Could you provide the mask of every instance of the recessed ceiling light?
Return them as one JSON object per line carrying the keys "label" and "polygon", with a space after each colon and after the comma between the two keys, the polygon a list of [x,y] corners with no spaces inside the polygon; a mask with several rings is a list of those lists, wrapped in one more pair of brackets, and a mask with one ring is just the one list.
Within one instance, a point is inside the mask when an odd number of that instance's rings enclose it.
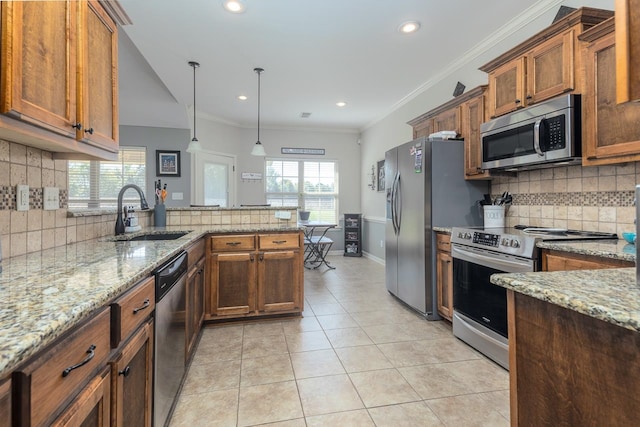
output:
{"label": "recessed ceiling light", "polygon": [[399,30],[402,33],[412,33],[417,31],[420,27],[420,23],[416,21],[409,21],[400,25]]}
{"label": "recessed ceiling light", "polygon": [[224,1],[223,6],[227,11],[234,13],[240,13],[244,12],[245,8],[244,4],[241,1],[237,0],[228,0]]}
{"label": "recessed ceiling light", "polygon": [[347,105],[347,103],[343,101],[340,101],[335,104],[339,107],[343,107]]}
{"label": "recessed ceiling light", "polygon": [[247,100],[247,96],[243,95],[239,95],[237,98],[242,101],[243,101]]}

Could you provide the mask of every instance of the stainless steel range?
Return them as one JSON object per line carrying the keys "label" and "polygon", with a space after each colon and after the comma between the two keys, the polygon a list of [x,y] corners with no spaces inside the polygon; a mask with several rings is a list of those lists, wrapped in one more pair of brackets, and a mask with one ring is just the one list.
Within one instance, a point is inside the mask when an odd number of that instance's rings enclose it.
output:
{"label": "stainless steel range", "polygon": [[612,233],[590,232],[563,229],[517,226],[513,228],[452,228],[453,288],[454,298],[453,331],[454,335],[466,342],[508,370],[508,347],[506,290],[490,283],[490,275],[497,273],[535,272],[540,270],[540,249],[535,246],[539,241],[562,240],[608,239],[617,239],[617,235]]}

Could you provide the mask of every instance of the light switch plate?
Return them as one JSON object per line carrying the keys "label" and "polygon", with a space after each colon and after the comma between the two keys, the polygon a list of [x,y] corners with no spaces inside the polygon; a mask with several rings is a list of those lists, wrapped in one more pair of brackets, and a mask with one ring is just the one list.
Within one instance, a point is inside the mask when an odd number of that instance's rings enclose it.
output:
{"label": "light switch plate", "polygon": [[183,200],[183,193],[181,192],[173,192],[172,195],[172,200]]}
{"label": "light switch plate", "polygon": [[44,187],[43,192],[44,203],[43,208],[45,210],[55,210],[59,208],[59,202],[60,204],[59,195],[59,189],[56,187]]}
{"label": "light switch plate", "polygon": [[291,212],[289,211],[276,211],[275,213],[275,217],[279,219],[291,219]]}
{"label": "light switch plate", "polygon": [[16,201],[17,205],[16,209],[19,211],[29,211],[29,185],[17,185],[16,192],[17,192],[16,197]]}

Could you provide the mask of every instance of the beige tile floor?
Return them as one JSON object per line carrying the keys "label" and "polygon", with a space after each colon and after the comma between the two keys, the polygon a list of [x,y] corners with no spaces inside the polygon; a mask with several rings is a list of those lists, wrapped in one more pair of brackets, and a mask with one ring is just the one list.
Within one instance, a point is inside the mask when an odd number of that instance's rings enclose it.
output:
{"label": "beige tile floor", "polygon": [[508,373],[454,337],[449,323],[427,321],[410,311],[387,293],[384,282],[384,267],[368,259],[331,256],[330,261],[337,269],[305,270],[305,310],[302,318],[268,320],[239,324],[209,326],[204,330],[172,419],[171,426],[248,426],[263,425],[289,427],[306,426],[464,426],[509,426]]}

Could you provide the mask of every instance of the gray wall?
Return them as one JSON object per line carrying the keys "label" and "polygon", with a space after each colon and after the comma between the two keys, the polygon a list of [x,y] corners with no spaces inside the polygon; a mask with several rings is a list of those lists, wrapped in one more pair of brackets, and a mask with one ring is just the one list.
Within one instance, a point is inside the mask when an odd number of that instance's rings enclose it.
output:
{"label": "gray wall", "polygon": [[[146,158],[147,174],[147,187],[145,191],[145,195],[151,207],[154,203],[154,182],[161,178],[162,184],[166,183],[169,195],[164,203],[169,207],[184,207],[189,206],[191,197],[190,181],[191,169],[191,163],[190,154],[185,151],[190,139],[190,129],[160,128],[136,126],[120,126],[120,146],[145,146],[147,150]],[[181,177],[156,177],[156,150],[181,150]],[[183,200],[173,200],[172,195],[177,192],[183,192]]]}

